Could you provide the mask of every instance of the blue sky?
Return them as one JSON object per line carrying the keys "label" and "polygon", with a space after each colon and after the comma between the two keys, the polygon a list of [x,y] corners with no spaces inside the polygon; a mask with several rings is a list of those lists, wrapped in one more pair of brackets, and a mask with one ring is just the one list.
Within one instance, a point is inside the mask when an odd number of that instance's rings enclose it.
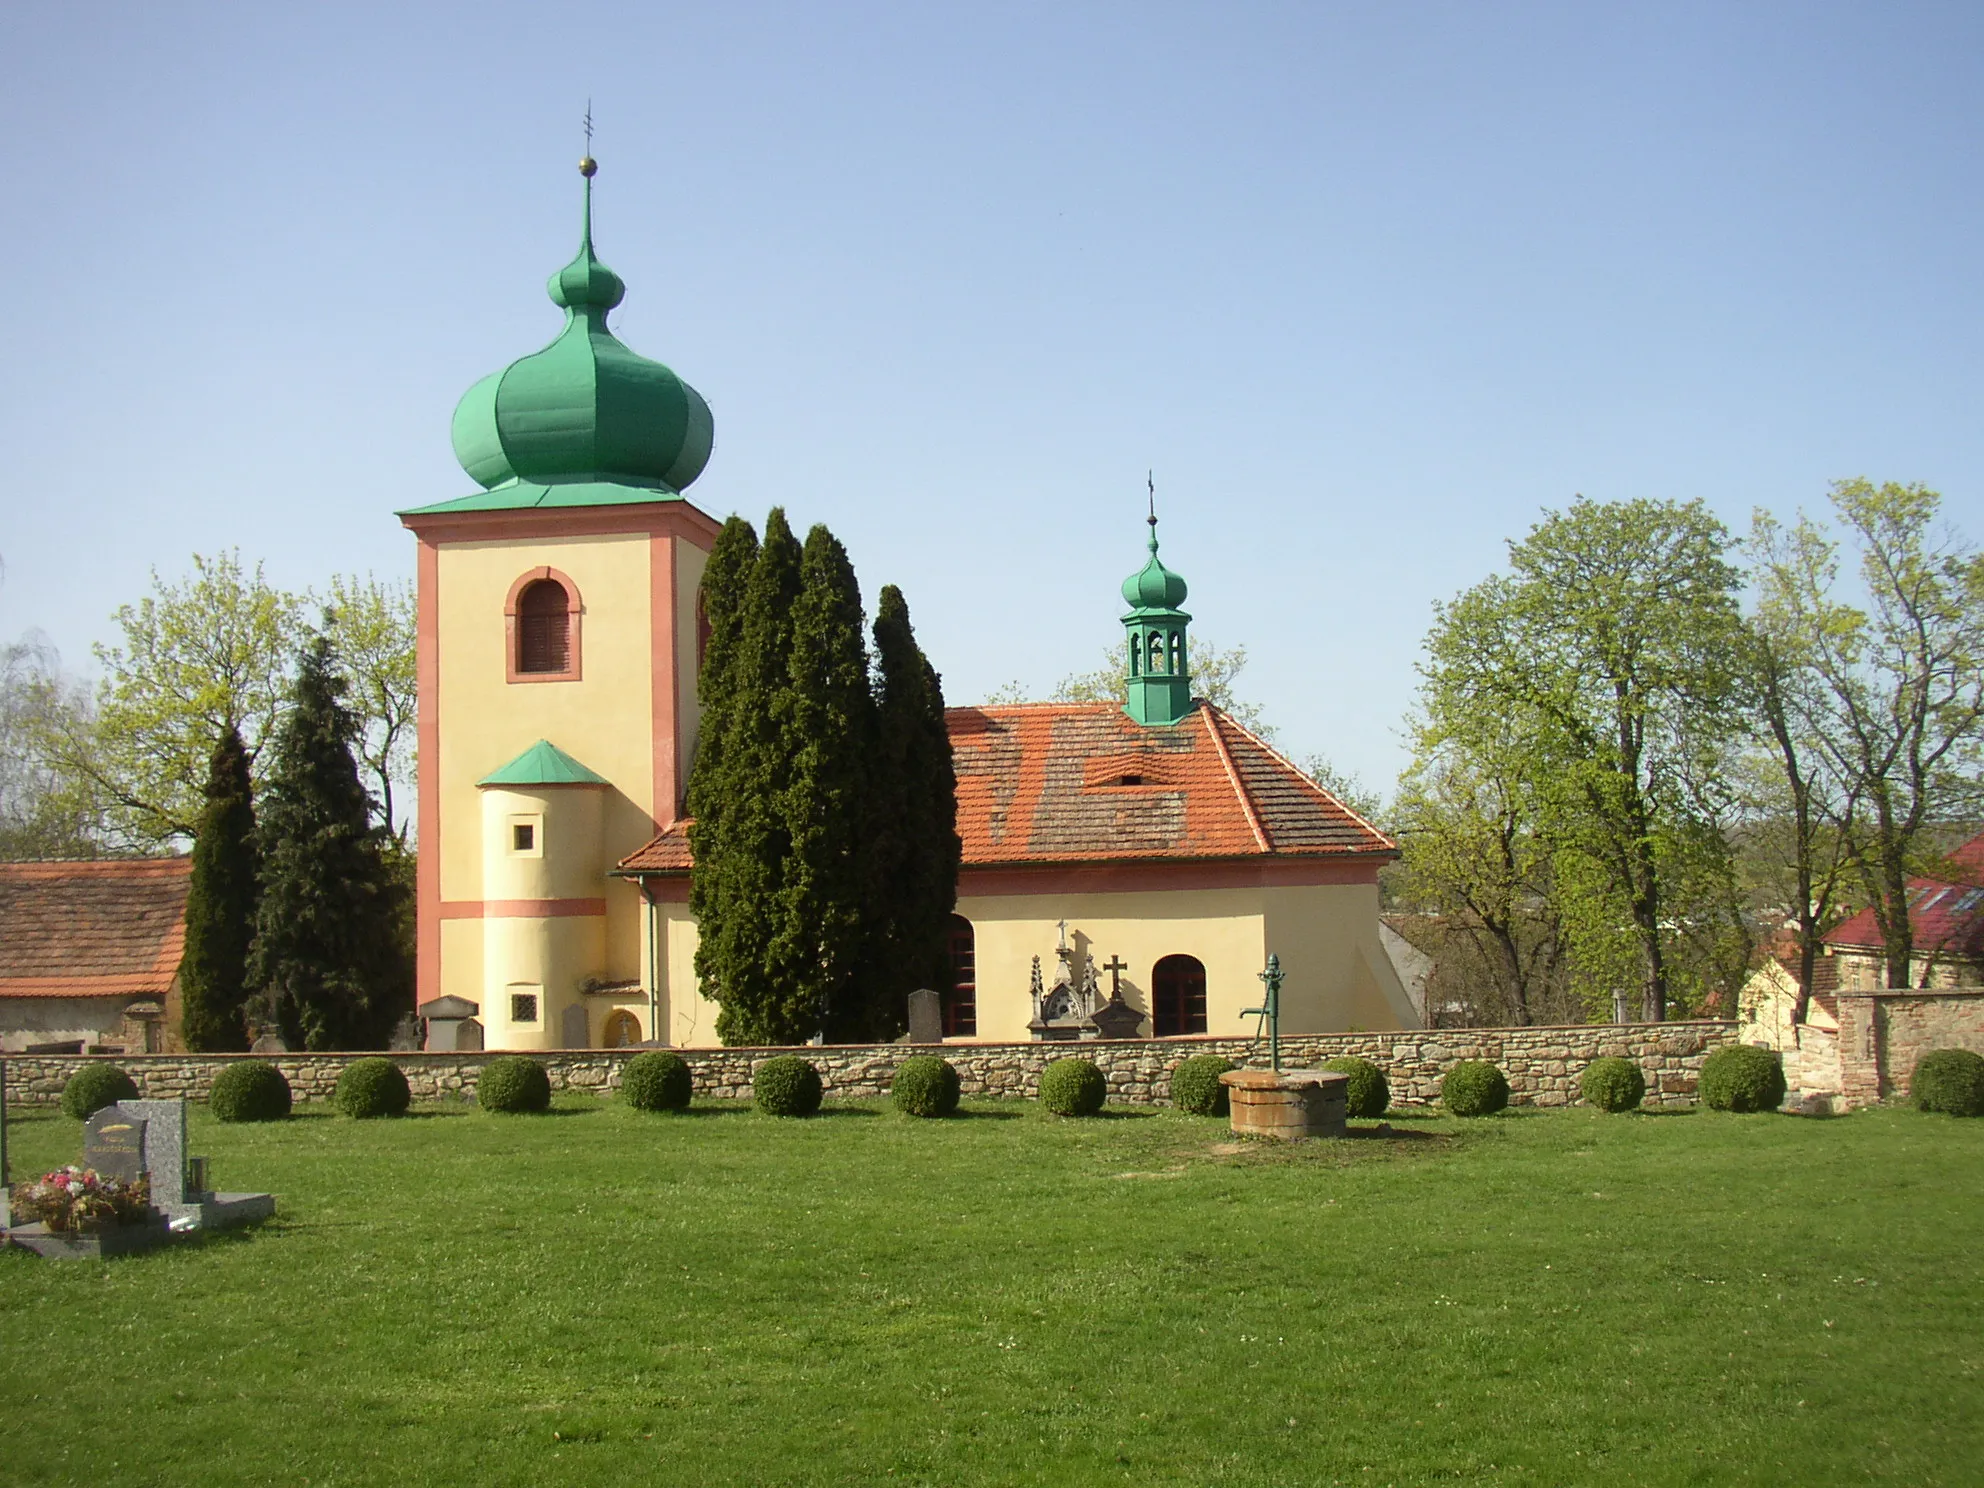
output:
{"label": "blue sky", "polygon": [[718,448],[691,497],[707,511],[827,522],[847,543],[868,591],[899,582],[954,703],[1016,679],[1042,695],[1116,642],[1120,579],[1142,563],[1144,471],[1156,469],[1165,558],[1190,579],[1197,634],[1251,652],[1244,685],[1287,746],[1387,785],[1405,759],[1399,731],[1432,605],[1489,574],[1542,510],[1588,496],[1701,498],[1739,529],[1753,506],[1818,507],[1834,477],[1919,480],[1941,489],[1960,528],[1984,536],[1984,9],[1974,5],[708,5],[10,6],[0,24],[0,446],[7,460],[0,637],[39,627],[81,671],[115,607],[200,553],[232,546],[297,588],[342,571],[410,575],[413,546],[391,512],[470,491],[448,448],[452,406],[474,379],[549,340],[560,323],[541,286],[576,245],[581,112],[594,104],[599,252],[630,284],[615,326],[634,349],[674,365],[713,405]]}

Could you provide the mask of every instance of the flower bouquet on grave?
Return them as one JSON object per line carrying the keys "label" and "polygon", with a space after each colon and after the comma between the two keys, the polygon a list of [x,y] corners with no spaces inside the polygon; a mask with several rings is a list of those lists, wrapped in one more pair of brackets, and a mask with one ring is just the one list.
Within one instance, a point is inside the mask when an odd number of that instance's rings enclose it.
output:
{"label": "flower bouquet on grave", "polygon": [[15,1223],[41,1222],[51,1234],[92,1234],[126,1225],[146,1223],[150,1218],[148,1181],[142,1178],[129,1181],[106,1178],[91,1169],[70,1165],[33,1180],[14,1185],[9,1194]]}

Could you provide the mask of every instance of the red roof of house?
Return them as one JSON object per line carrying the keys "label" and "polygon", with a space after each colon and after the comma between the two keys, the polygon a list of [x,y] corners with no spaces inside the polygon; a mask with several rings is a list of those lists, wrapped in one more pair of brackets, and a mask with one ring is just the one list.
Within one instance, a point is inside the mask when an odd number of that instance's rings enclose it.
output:
{"label": "red roof of house", "polygon": [[[1221,710],[1203,702],[1181,722],[1167,726],[1140,726],[1114,702],[1032,704],[948,709],[947,720],[958,783],[958,827],[965,866],[1278,857],[1391,857],[1397,852],[1393,842]],[[677,822],[619,865],[629,873],[680,873],[691,868],[685,823]]]}
{"label": "red roof of house", "polygon": [[[1919,954],[1984,959],[1984,833],[1955,849],[1948,858],[1952,879],[1913,877],[1908,880],[1913,940]],[[1826,935],[1827,944],[1839,947],[1880,950],[1884,944],[1872,908],[1858,912]]]}
{"label": "red roof of house", "polygon": [[183,858],[59,862],[0,863],[0,997],[165,996],[175,978],[184,951],[184,913],[192,860]]}

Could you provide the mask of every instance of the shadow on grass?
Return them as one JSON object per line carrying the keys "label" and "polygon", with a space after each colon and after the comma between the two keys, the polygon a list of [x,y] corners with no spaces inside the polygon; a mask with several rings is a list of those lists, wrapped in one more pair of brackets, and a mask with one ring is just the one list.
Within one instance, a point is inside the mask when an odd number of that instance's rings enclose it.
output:
{"label": "shadow on grass", "polygon": [[1676,1107],[1641,1107],[1628,1114],[1640,1117],[1651,1118],[1674,1117],[1687,1117],[1697,1115],[1700,1108],[1693,1105]]}
{"label": "shadow on grass", "polygon": [[849,1118],[853,1117],[868,1118],[878,1117],[883,1113],[872,1108],[850,1105],[823,1105],[815,1116],[819,1118]]}
{"label": "shadow on grass", "polygon": [[1125,1107],[1106,1106],[1089,1119],[1118,1121],[1123,1120],[1150,1120],[1160,1114],[1157,1109],[1142,1109]]}
{"label": "shadow on grass", "polygon": [[948,1117],[939,1119],[982,1121],[1006,1121],[1026,1119],[1028,1113],[1024,1110],[1008,1109],[975,1109],[961,1107]]}
{"label": "shadow on grass", "polygon": [[465,1104],[456,1107],[444,1108],[411,1109],[402,1113],[398,1119],[422,1120],[429,1119],[446,1119],[466,1116],[472,1113],[475,1108]]}
{"label": "shadow on grass", "polygon": [[1433,1132],[1410,1130],[1397,1130],[1385,1125],[1366,1127],[1348,1126],[1345,1135],[1348,1140],[1384,1141],[1408,1144],[1440,1141],[1441,1135]]}

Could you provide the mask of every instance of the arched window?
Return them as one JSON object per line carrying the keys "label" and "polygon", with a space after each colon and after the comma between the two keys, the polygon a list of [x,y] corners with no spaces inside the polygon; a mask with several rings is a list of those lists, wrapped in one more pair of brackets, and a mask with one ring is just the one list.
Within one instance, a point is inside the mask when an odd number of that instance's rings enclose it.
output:
{"label": "arched window", "polygon": [[1161,674],[1164,670],[1164,649],[1162,637],[1153,631],[1148,638],[1148,656],[1147,671],[1152,674]]}
{"label": "arched window", "polygon": [[1142,669],[1141,663],[1142,653],[1141,643],[1133,636],[1129,646],[1129,654],[1130,674],[1133,678],[1141,675]]}
{"label": "arched window", "polygon": [[944,1034],[948,1037],[976,1037],[975,966],[975,934],[971,923],[962,916],[953,915],[950,920],[948,939],[948,955],[951,986],[942,1003]]}
{"label": "arched window", "polygon": [[515,682],[579,680],[580,674],[580,621],[582,609],[576,587],[566,575],[548,567],[539,567],[521,576],[512,587],[507,606],[509,680]]}
{"label": "arched window", "polygon": [[1160,959],[1153,968],[1151,985],[1153,1036],[1160,1037],[1207,1032],[1206,975],[1203,963],[1191,955],[1175,954]]}
{"label": "arched window", "polygon": [[1169,661],[1168,670],[1173,675],[1182,675],[1184,671],[1183,643],[1181,634],[1173,632],[1169,640]]}
{"label": "arched window", "polygon": [[607,1016],[602,1025],[601,1044],[603,1048],[619,1048],[630,1047],[641,1042],[641,1028],[638,1016],[626,1009],[616,1009]]}

